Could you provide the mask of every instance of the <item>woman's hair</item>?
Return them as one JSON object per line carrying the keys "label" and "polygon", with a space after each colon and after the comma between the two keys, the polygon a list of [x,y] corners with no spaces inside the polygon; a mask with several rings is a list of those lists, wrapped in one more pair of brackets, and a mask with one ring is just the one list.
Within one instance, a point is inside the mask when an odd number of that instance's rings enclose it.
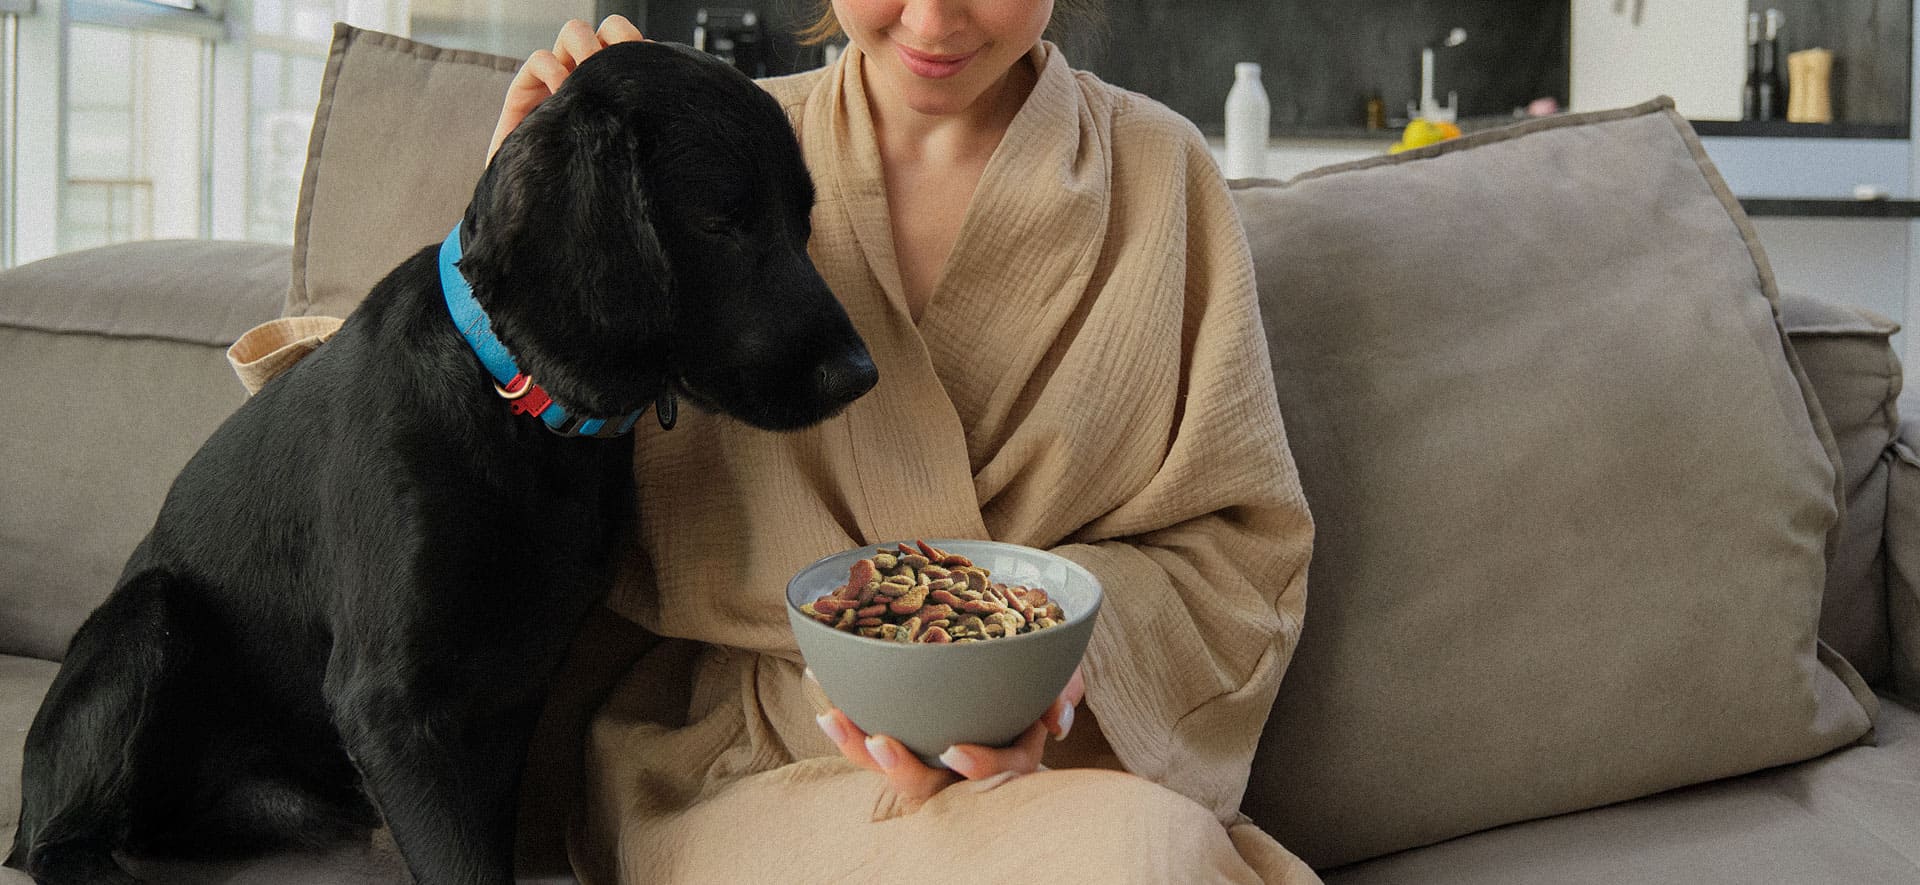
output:
{"label": "woman's hair", "polygon": [[[1054,0],[1054,10],[1046,31],[1046,37],[1059,42],[1061,36],[1080,28],[1098,27],[1103,21],[1103,0]],[[839,37],[844,33],[833,11],[830,0],[814,0],[815,14],[811,23],[795,32],[802,45],[817,45]]]}

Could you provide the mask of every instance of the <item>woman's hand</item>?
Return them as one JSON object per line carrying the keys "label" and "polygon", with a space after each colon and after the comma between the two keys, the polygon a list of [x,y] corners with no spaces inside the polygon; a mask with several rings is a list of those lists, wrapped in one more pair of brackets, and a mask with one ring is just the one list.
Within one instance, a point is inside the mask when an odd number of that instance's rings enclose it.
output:
{"label": "woman's hand", "polygon": [[618,14],[608,16],[596,31],[579,19],[570,20],[563,26],[552,51],[535,51],[517,73],[507,92],[502,111],[487,153],[489,161],[509,133],[542,101],[557,91],[564,80],[580,63],[604,47],[618,43],[645,39],[640,31],[626,18]]}
{"label": "woman's hand", "polygon": [[980,780],[1005,772],[1025,774],[1039,770],[1047,734],[1058,740],[1064,738],[1072,726],[1073,711],[1085,694],[1084,679],[1078,667],[1069,682],[1044,715],[1007,748],[994,748],[971,744],[955,745],[940,755],[950,770],[928,767],[903,744],[890,736],[865,734],[839,709],[831,709],[817,718],[822,729],[845,757],[865,768],[883,773],[896,793],[913,804],[921,803],[962,778]]}

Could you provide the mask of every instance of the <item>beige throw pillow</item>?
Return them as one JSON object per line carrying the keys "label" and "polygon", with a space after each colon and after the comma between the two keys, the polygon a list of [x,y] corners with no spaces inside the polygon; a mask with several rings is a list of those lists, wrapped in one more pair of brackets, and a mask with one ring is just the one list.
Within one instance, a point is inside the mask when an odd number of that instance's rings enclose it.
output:
{"label": "beige throw pillow", "polygon": [[336,24],[315,118],[297,211],[287,315],[347,315],[380,278],[422,247],[439,242],[460,218],[485,165],[486,149],[518,61],[477,52],[444,49],[383,33]]}
{"label": "beige throw pillow", "polygon": [[1814,756],[1862,737],[1875,702],[1849,666],[1816,643],[1827,556],[1836,539],[1839,461],[1835,445],[1776,319],[1774,284],[1750,228],[1684,120],[1663,100],[1632,109],[1543,120],[1415,151],[1236,188],[1255,257],[1276,382],[1303,483],[1318,526],[1305,632],[1257,755],[1244,809],[1315,867],[1338,865],[1518,820],[1583,809]]}

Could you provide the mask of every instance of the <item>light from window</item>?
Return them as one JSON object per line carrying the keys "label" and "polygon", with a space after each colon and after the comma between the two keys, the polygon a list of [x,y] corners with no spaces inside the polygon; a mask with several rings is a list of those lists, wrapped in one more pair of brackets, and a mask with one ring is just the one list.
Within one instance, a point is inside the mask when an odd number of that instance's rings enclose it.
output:
{"label": "light from window", "polygon": [[316,102],[325,65],[324,57],[257,50],[252,53],[249,190],[246,238],[263,241],[292,242],[297,197],[303,174]]}
{"label": "light from window", "polygon": [[71,26],[67,72],[66,174],[63,181],[58,242],[60,252],[140,239],[194,237],[202,235],[202,74],[206,49],[203,41],[189,36],[77,24]]}

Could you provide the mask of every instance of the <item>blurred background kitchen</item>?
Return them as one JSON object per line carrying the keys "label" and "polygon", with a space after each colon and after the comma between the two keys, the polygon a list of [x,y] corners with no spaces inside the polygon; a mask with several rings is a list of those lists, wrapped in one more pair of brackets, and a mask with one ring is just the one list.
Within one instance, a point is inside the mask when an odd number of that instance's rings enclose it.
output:
{"label": "blurred background kitchen", "polygon": [[[1268,114],[1263,154],[1248,167],[1274,178],[1535,115],[1623,106],[1669,94],[1705,138],[1706,148],[1752,214],[1783,287],[1867,306],[1903,322],[1920,303],[1920,229],[1913,220],[1920,159],[1913,140],[1915,45],[1913,0],[1106,0],[1106,24],[1060,35],[1070,60],[1117,84],[1148,94],[1190,118],[1225,157],[1227,95],[1239,63],[1257,63]],[[790,35],[815,7],[805,0],[716,3],[693,0],[0,0],[0,267],[110,242],[170,236],[287,241],[332,22],[343,20],[441,45],[521,57],[551,44],[560,21],[624,13],[653,37],[696,44],[758,77],[819,66],[834,47],[801,47]]]}

